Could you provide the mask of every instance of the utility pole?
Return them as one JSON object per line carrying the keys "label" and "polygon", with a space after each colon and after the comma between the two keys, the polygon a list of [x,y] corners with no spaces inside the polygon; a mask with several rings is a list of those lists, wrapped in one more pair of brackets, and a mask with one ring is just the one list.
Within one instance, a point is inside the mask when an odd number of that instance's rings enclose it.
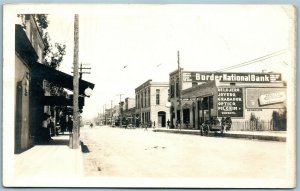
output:
{"label": "utility pole", "polygon": [[181,100],[182,84],[181,71],[180,64],[180,60],[179,51],[177,51],[177,55],[178,71],[179,80],[178,85],[178,90],[176,91],[179,91],[178,97],[179,101],[180,116],[179,117],[179,127],[181,131],[183,116],[182,107]]}
{"label": "utility pole", "polygon": [[74,21],[74,43],[73,72],[73,134],[70,135],[70,138],[71,144],[72,149],[78,149],[79,147],[79,108],[78,104],[79,90],[79,82],[78,69],[79,41],[79,15],[77,14],[75,14]]}
{"label": "utility pole", "polygon": [[123,94],[117,94],[117,96],[120,96],[120,104],[119,102],[120,109],[119,107],[120,113],[120,117],[119,126],[122,127],[122,116],[123,118],[122,113],[123,112],[121,106],[122,106],[121,101],[121,99],[122,95],[125,95]]}
{"label": "utility pole", "polygon": [[[79,72],[79,79],[82,79],[82,74],[91,74],[91,72],[82,71],[85,69],[89,69],[90,71],[91,67],[84,67],[81,65],[90,65],[88,64],[82,64],[81,62],[79,69],[78,67],[79,71],[78,74]],[[74,73],[74,71],[73,71],[70,73]],[[71,68],[74,70],[74,67]]]}
{"label": "utility pole", "polygon": [[107,124],[106,119],[106,104],[104,104],[103,108],[104,120],[105,120],[104,125],[106,125]]}
{"label": "utility pole", "polygon": [[112,108],[113,100],[111,100],[111,114],[110,112],[111,116],[111,126],[113,126],[113,123],[112,125],[113,121],[113,115]]}

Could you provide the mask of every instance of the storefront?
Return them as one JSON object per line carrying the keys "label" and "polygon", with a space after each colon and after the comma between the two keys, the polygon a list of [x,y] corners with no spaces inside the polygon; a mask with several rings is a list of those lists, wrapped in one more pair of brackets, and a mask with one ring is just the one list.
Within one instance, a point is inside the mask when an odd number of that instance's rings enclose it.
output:
{"label": "storefront", "polygon": [[183,114],[183,120],[188,120],[193,124],[188,127],[198,129],[203,122],[214,117],[221,118],[231,117],[233,122],[232,126],[232,130],[286,130],[286,87],[285,83],[281,81],[281,74],[257,73],[253,74],[241,73],[219,74],[202,75],[193,73],[190,77],[191,81],[202,81],[206,80],[208,81],[186,89],[182,91],[182,97],[181,102]]}
{"label": "storefront", "polygon": [[[14,152],[19,153],[31,147],[35,144],[35,140],[38,135],[38,130],[42,125],[44,110],[45,106],[73,106],[72,97],[68,98],[64,96],[50,96],[49,91],[45,90],[49,87],[49,82],[55,86],[65,88],[72,91],[73,89],[73,76],[54,69],[38,62],[38,56],[21,25],[16,25],[15,32],[15,69],[15,85],[16,89],[15,104],[15,128],[14,135],[15,139],[14,146],[15,144]],[[85,90],[89,88],[94,89],[94,84],[83,80],[79,80],[79,96],[80,94],[79,103],[81,110],[84,104]],[[52,107],[49,112],[52,116],[56,116]]]}

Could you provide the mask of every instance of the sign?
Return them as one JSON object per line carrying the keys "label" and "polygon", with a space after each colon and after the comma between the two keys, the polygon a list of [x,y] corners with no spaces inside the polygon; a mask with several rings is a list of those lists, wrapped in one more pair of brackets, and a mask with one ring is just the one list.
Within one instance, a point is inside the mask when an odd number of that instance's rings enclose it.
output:
{"label": "sign", "polygon": [[284,102],[286,99],[285,92],[279,92],[275,93],[277,92],[273,93],[261,95],[259,98],[259,101],[260,105],[267,105],[271,104]]}
{"label": "sign", "polygon": [[286,103],[286,89],[287,88],[284,87],[280,88],[247,88],[246,91],[246,107],[247,109],[254,108],[264,108],[281,109],[285,107]]}
{"label": "sign", "polygon": [[234,73],[204,72],[183,72],[182,75],[183,82],[204,82],[213,81],[228,82],[233,83],[231,82],[252,83],[268,83],[277,82],[281,81],[281,74],[277,73]]}
{"label": "sign", "polygon": [[242,88],[218,88],[218,107],[217,105],[218,111],[218,117],[243,117],[243,97]]}

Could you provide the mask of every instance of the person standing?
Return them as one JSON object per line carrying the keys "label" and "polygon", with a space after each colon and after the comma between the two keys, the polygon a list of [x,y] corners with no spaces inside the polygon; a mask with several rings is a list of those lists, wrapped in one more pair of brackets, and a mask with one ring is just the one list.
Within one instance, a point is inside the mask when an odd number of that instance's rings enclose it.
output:
{"label": "person standing", "polygon": [[167,127],[169,130],[170,126],[170,122],[168,118],[167,123]]}
{"label": "person standing", "polygon": [[56,135],[55,131],[55,127],[53,117],[51,116],[49,120],[49,124],[48,125],[50,132],[51,136],[55,136]]}
{"label": "person standing", "polygon": [[59,121],[60,125],[60,129],[62,134],[64,134],[64,133],[66,130],[66,117],[62,111],[60,113],[60,123]]}
{"label": "person standing", "polygon": [[71,116],[69,116],[68,119],[67,126],[69,127],[67,127],[70,134],[72,133],[73,125],[73,120]]}
{"label": "person standing", "polygon": [[45,142],[49,142],[51,139],[52,141],[52,139],[50,135],[49,126],[50,115],[46,113],[44,113],[43,117],[42,128],[40,134],[40,141]]}
{"label": "person standing", "polygon": [[153,127],[155,130],[155,121],[153,121]]}

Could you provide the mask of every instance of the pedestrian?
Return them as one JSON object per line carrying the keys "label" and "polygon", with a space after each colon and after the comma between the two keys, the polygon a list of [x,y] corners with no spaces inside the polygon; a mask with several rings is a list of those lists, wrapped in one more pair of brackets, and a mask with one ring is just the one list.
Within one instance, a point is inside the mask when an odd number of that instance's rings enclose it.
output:
{"label": "pedestrian", "polygon": [[147,130],[148,126],[148,124],[146,123],[144,123],[145,129],[143,130]]}
{"label": "pedestrian", "polygon": [[155,121],[153,121],[153,127],[155,130]]}
{"label": "pedestrian", "polygon": [[53,121],[53,117],[51,116],[49,120],[48,128],[49,128],[51,136],[55,136],[56,132],[55,134],[55,126]]}
{"label": "pedestrian", "polygon": [[46,113],[44,113],[43,118],[42,127],[40,133],[40,137],[39,141],[42,142],[48,142],[53,139],[51,137],[50,135],[49,126],[48,126],[50,118],[50,115]]}
{"label": "pedestrian", "polygon": [[90,122],[90,128],[93,128],[93,124],[94,123]]}
{"label": "pedestrian", "polygon": [[62,134],[64,134],[64,133],[66,130],[66,118],[65,114],[61,111],[59,115],[60,119],[59,118],[60,122],[59,121],[60,125],[60,129]]}
{"label": "pedestrian", "polygon": [[73,125],[73,120],[71,116],[70,117],[69,115],[68,120],[67,126],[69,127],[67,127],[70,134],[72,133]]}
{"label": "pedestrian", "polygon": [[178,119],[176,122],[176,127],[178,130],[178,127],[180,131],[181,129],[181,125]]}
{"label": "pedestrian", "polygon": [[167,127],[169,130],[170,126],[170,122],[168,118],[167,123]]}

